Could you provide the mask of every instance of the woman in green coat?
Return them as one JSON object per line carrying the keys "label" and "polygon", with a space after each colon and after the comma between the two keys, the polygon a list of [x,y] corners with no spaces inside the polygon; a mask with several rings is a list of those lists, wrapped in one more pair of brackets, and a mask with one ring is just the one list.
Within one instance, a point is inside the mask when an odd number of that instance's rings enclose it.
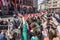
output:
{"label": "woman in green coat", "polygon": [[23,22],[22,28],[23,26],[22,35],[22,40],[27,40],[27,24],[25,22],[24,18],[22,18]]}
{"label": "woman in green coat", "polygon": [[31,40],[39,40],[36,34],[34,32],[33,35],[31,38]]}

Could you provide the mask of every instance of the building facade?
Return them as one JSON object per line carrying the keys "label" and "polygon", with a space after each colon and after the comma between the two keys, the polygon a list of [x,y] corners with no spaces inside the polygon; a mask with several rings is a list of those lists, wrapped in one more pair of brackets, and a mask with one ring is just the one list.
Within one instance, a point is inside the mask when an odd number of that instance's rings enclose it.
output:
{"label": "building facade", "polygon": [[33,5],[33,0],[20,0],[20,6],[25,7],[32,7]]}
{"label": "building facade", "polygon": [[38,7],[38,0],[20,0],[20,10],[21,8],[27,11],[30,10],[32,12],[30,13],[35,12],[36,12]]}
{"label": "building facade", "polygon": [[45,10],[46,7],[44,3],[41,3],[40,6],[40,10]]}
{"label": "building facade", "polygon": [[44,0],[43,3],[45,5],[45,9],[51,12],[58,12],[60,9],[60,0]]}
{"label": "building facade", "polygon": [[37,8],[38,8],[38,0],[33,0],[33,6]]}
{"label": "building facade", "polygon": [[48,8],[52,13],[52,11],[57,12],[60,10],[60,0],[49,0],[48,3],[47,9]]}
{"label": "building facade", "polygon": [[47,1],[49,0],[43,0],[43,1],[40,5],[40,10],[43,11],[46,9],[47,9]]}

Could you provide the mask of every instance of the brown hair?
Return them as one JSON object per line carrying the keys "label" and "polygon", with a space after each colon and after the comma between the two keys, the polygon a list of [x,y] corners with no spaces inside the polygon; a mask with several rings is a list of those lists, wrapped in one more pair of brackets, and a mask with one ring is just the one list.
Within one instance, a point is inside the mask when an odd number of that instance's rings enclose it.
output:
{"label": "brown hair", "polygon": [[49,28],[49,33],[48,31],[49,34],[49,38],[52,40],[55,36],[56,38],[56,34],[55,30],[51,29],[51,31]]}
{"label": "brown hair", "polygon": [[31,24],[32,28],[35,28],[36,27],[36,23],[35,22]]}

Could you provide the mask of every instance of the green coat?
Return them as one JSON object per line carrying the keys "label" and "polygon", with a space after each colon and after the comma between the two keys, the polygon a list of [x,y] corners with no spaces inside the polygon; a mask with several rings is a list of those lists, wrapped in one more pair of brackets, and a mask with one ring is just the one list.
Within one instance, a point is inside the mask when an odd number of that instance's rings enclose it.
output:
{"label": "green coat", "polygon": [[31,40],[39,40],[38,37],[34,36],[36,37],[32,36]]}
{"label": "green coat", "polygon": [[27,25],[25,24],[23,24],[23,27],[22,38],[23,36],[22,40],[27,40]]}

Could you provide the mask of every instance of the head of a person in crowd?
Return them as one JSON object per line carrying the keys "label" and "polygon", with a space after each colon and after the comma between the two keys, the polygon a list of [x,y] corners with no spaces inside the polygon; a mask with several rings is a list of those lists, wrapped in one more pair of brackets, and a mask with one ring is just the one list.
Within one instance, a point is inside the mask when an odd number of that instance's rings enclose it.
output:
{"label": "head of a person in crowd", "polygon": [[36,23],[34,22],[35,23],[31,23],[31,27],[34,28],[36,27]]}
{"label": "head of a person in crowd", "polygon": [[37,22],[40,26],[42,22],[42,20],[41,19],[37,19]]}
{"label": "head of a person in crowd", "polygon": [[38,19],[40,19],[39,15],[37,18]]}
{"label": "head of a person in crowd", "polygon": [[26,21],[28,24],[29,25],[31,25],[31,21],[32,22],[30,18],[27,18]]}
{"label": "head of a person in crowd", "polygon": [[44,26],[40,25],[40,30],[43,31],[43,27]]}
{"label": "head of a person in crowd", "polygon": [[51,28],[50,27],[48,34],[49,34],[49,38],[52,40],[53,38],[57,37],[55,30],[54,30]]}
{"label": "head of a person in crowd", "polygon": [[36,22],[37,21],[36,17],[33,17],[31,18],[32,22]]}
{"label": "head of a person in crowd", "polygon": [[53,21],[51,17],[49,18],[47,18],[48,23],[51,23]]}
{"label": "head of a person in crowd", "polygon": [[4,26],[6,23],[6,21],[3,21]]}
{"label": "head of a person in crowd", "polygon": [[10,19],[7,20],[10,22]]}
{"label": "head of a person in crowd", "polygon": [[53,15],[51,14],[47,14],[47,17],[51,17]]}
{"label": "head of a person in crowd", "polygon": [[51,26],[50,24],[47,24],[47,29],[49,30]]}
{"label": "head of a person in crowd", "polygon": [[15,14],[12,16],[15,18],[17,18],[17,15]]}
{"label": "head of a person in crowd", "polygon": [[33,31],[32,36],[36,36],[38,35],[34,32]]}
{"label": "head of a person in crowd", "polygon": [[9,23],[5,20],[3,20],[3,25],[7,25]]}
{"label": "head of a person in crowd", "polygon": [[35,32],[35,36],[37,36],[39,38],[43,37],[42,36],[42,31],[38,29],[36,30],[35,30],[34,34]]}
{"label": "head of a person in crowd", "polygon": [[28,25],[31,25],[31,22],[27,21]]}

